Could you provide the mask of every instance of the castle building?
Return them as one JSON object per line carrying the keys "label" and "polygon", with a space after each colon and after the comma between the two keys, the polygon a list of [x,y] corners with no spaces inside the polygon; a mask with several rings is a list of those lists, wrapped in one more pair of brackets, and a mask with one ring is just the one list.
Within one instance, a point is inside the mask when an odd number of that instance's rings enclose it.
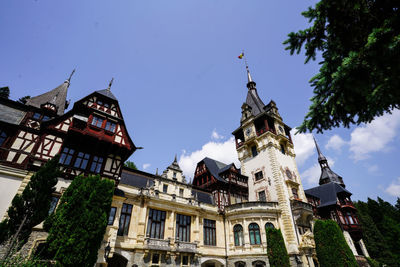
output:
{"label": "castle building", "polygon": [[[318,159],[321,169],[321,175],[319,181],[319,186],[305,190],[306,196],[309,203],[313,206],[314,216],[320,219],[330,219],[336,221],[342,230],[346,241],[355,256],[368,257],[370,257],[362,239],[362,231],[361,226],[357,217],[357,211],[351,199],[352,194],[347,190],[342,177],[332,171],[325,156],[322,153],[315,139],[314,140],[318,155]],[[357,258],[361,261],[360,257]]]}
{"label": "castle building", "polygon": [[[241,164],[240,169],[232,163],[226,164],[206,157],[197,164],[192,185],[188,184],[176,159],[159,175],[123,167],[123,163],[137,149],[128,134],[118,102],[110,89],[111,83],[107,89],[96,91],[76,102],[70,110],[66,112],[67,104],[66,97],[70,82],[70,78],[58,87],[37,97],[33,97],[25,104],[5,99],[0,99],[0,164],[1,216],[4,216],[13,196],[22,192],[33,173],[46,161],[59,153],[63,173],[58,182],[53,200],[53,208],[56,208],[58,199],[76,175],[98,174],[105,178],[114,180],[117,185],[113,198],[107,228],[97,261],[97,266],[143,266],[268,267],[266,228],[280,228],[290,257],[291,266],[315,266],[316,260],[312,231],[313,207],[307,202],[295,161],[295,155],[289,127],[283,121],[274,102],[265,105],[258,95],[256,86],[247,67],[248,80],[246,101],[242,106],[240,125],[234,132],[238,156]],[[26,245],[35,248],[47,239],[39,224]],[[106,246],[110,248],[110,254],[105,253]]]}

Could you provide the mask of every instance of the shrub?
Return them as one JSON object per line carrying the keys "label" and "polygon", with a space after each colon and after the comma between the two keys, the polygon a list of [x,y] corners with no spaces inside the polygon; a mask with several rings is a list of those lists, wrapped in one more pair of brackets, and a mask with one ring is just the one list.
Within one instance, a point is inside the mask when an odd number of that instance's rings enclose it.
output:
{"label": "shrub", "polygon": [[346,266],[349,267],[358,267],[357,262],[351,250],[346,242],[342,232],[337,223],[331,220],[322,221],[318,219],[315,224],[314,231],[314,240],[315,238],[317,256],[321,266],[328,267]]}
{"label": "shrub", "polygon": [[287,252],[281,231],[279,229],[267,228],[266,234],[267,238],[267,253],[269,261],[270,266],[273,267],[288,267],[290,266],[288,253]]}
{"label": "shrub", "polygon": [[106,229],[114,188],[114,182],[107,179],[102,179],[98,176],[92,176],[86,177],[78,176],[72,182],[65,192],[60,200],[60,204],[51,220],[48,239],[47,237],[48,253],[55,260],[63,266],[93,266],[97,259],[97,254]]}

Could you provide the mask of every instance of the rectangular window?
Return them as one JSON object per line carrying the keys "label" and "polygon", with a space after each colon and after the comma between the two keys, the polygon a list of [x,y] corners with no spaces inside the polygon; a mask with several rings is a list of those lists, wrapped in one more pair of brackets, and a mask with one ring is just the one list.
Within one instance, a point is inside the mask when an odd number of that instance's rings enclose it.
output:
{"label": "rectangular window", "polygon": [[51,119],[49,118],[51,117],[44,115],[42,119],[43,121],[47,121]]}
{"label": "rectangular window", "polygon": [[255,181],[261,180],[263,178],[263,174],[262,171],[258,171],[260,172],[255,173]]}
{"label": "rectangular window", "polygon": [[166,216],[166,212],[164,211],[157,210],[153,209],[150,209],[149,214],[147,228],[146,236],[152,238],[160,239],[164,239],[164,229]]}
{"label": "rectangular window", "polygon": [[73,155],[75,151],[72,149],[65,147],[62,152],[60,156],[59,163],[65,165],[70,165],[72,158]]}
{"label": "rectangular window", "polygon": [[55,211],[58,201],[59,201],[59,197],[57,196],[52,196],[51,202],[50,204],[49,213],[47,214],[51,214]]}
{"label": "rectangular window", "polygon": [[7,137],[6,131],[5,133],[4,131],[0,129],[0,146],[4,143]]}
{"label": "rectangular window", "polygon": [[86,169],[87,165],[90,156],[91,155],[86,153],[80,152],[79,151],[75,161],[74,166],[76,168],[82,169]]}
{"label": "rectangular window", "polygon": [[204,219],[204,245],[215,246],[216,246],[216,221],[214,220]]}
{"label": "rectangular window", "polygon": [[181,266],[190,266],[189,264],[190,260],[190,256],[188,255],[182,255],[181,258],[181,264],[182,262]]}
{"label": "rectangular window", "polygon": [[176,237],[179,241],[190,242],[190,233],[191,217],[189,216],[178,214],[177,213],[176,222]]}
{"label": "rectangular window", "polygon": [[164,184],[163,187],[163,192],[166,193],[167,193],[168,189],[168,185]]}
{"label": "rectangular window", "polygon": [[131,216],[132,209],[132,205],[124,203],[122,208],[121,213],[119,224],[118,233],[116,233],[120,236],[123,236],[128,234],[129,227]]}
{"label": "rectangular window", "polygon": [[155,266],[159,266],[161,257],[160,258],[160,254],[156,253],[155,253],[153,254],[152,255],[152,265],[151,265],[152,267]]}
{"label": "rectangular window", "polygon": [[108,220],[108,225],[113,225],[115,217],[116,211],[117,208],[115,207],[111,207],[111,208]]}
{"label": "rectangular window", "polygon": [[103,123],[104,119],[100,118],[96,116],[93,116],[92,121],[91,125],[92,124],[94,126],[101,128]]}
{"label": "rectangular window", "polygon": [[183,197],[184,191],[184,189],[179,189],[179,196],[182,197]]}
{"label": "rectangular window", "polygon": [[252,146],[251,149],[253,158],[254,157],[258,155],[257,148],[256,146]]}
{"label": "rectangular window", "polygon": [[265,191],[260,191],[259,193],[258,191],[258,195],[259,201],[266,201],[266,196]]}
{"label": "rectangular window", "polygon": [[106,123],[105,130],[109,131],[110,132],[115,132],[116,124],[112,122],[108,121]]}
{"label": "rectangular window", "polygon": [[101,167],[102,167],[103,159],[104,158],[100,157],[94,156],[93,159],[90,169],[90,171],[96,173],[100,173]]}

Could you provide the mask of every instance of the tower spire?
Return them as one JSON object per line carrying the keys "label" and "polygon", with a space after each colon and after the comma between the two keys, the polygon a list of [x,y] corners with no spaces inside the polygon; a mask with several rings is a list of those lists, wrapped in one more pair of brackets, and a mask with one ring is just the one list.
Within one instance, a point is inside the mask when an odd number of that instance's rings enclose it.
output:
{"label": "tower spire", "polygon": [[68,84],[69,87],[70,83],[72,77],[75,72],[75,68],[74,68],[69,77],[66,81]]}
{"label": "tower spire", "polygon": [[337,174],[331,170],[329,166],[326,158],[322,153],[316,140],[314,136],[313,137],[318,154],[318,161],[320,165],[321,169],[321,174],[319,182],[320,185],[325,184],[332,182],[339,184],[344,187],[345,187],[342,177]]}
{"label": "tower spire", "polygon": [[243,50],[242,54],[241,54],[245,61],[246,70],[247,74],[248,81],[247,86],[249,90],[254,89],[256,89],[256,83],[253,81],[249,68],[246,56],[245,55]]}
{"label": "tower spire", "polygon": [[114,79],[115,78],[112,78],[107,89],[109,92],[111,89],[111,87],[113,83]]}

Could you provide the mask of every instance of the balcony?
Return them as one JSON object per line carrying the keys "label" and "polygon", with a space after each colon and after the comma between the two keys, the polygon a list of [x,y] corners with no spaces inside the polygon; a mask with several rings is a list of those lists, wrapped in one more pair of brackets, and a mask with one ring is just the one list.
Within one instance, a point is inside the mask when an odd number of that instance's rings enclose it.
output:
{"label": "balcony", "polygon": [[197,253],[197,243],[185,242],[176,240],[178,241],[175,242],[176,246],[176,251],[179,252],[193,253]]}
{"label": "balcony", "polygon": [[296,221],[301,224],[304,225],[309,225],[311,218],[312,220],[313,214],[313,208],[311,204],[298,200],[295,199],[291,201],[291,205],[292,211]]}
{"label": "balcony", "polygon": [[165,240],[163,239],[159,239],[151,238],[147,237],[146,239],[145,237],[145,244],[148,249],[156,250],[160,250],[167,251],[171,250],[170,243],[170,239]]}
{"label": "balcony", "polygon": [[339,202],[341,207],[344,208],[348,207],[351,208],[356,209],[352,201],[346,200],[340,200],[340,202]]}
{"label": "balcony", "polygon": [[259,136],[267,131],[266,128],[263,128],[256,131],[257,136]]}
{"label": "balcony", "polygon": [[241,142],[237,142],[236,144],[236,148],[237,148],[241,147],[244,143],[242,140]]}

